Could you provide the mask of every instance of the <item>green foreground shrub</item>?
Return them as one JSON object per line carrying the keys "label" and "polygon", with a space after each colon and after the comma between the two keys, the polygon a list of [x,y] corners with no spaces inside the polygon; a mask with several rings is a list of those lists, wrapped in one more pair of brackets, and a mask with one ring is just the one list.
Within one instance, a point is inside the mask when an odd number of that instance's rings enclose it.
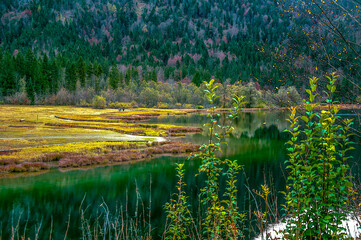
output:
{"label": "green foreground shrub", "polygon": [[289,159],[286,163],[286,168],[289,173],[287,180],[287,189],[285,195],[287,214],[291,219],[287,224],[285,235],[286,239],[341,239],[345,237],[345,230],[340,223],[346,219],[350,194],[352,191],[352,184],[348,175],[349,167],[345,160],[349,159],[347,152],[352,149],[350,139],[350,135],[349,130],[353,120],[341,120],[337,115],[339,109],[332,103],[332,94],[336,91],[335,83],[337,75],[331,74],[327,88],[329,92],[325,92],[328,106],[325,110],[317,111],[314,109],[320,105],[313,102],[317,95],[316,91],[318,79],[314,77],[310,79],[310,89],[306,90],[309,96],[309,101],[305,101],[306,113],[298,118],[296,115],[296,109],[294,106],[288,120],[291,124],[291,130],[288,131],[292,136],[288,144]]}
{"label": "green foreground shrub", "polygon": [[[306,90],[309,96],[309,101],[304,100],[306,109],[305,114],[296,117],[296,107],[292,107],[289,119],[291,138],[288,142],[289,159],[285,162],[288,173],[285,197],[286,202],[285,207],[288,219],[286,228],[283,232],[284,239],[344,239],[346,231],[340,223],[347,218],[349,198],[352,191],[352,184],[348,175],[349,167],[346,162],[350,158],[346,153],[352,149],[349,132],[352,120],[341,120],[337,115],[339,109],[332,103],[332,94],[336,91],[335,83],[337,75],[331,74],[327,88],[327,109],[320,111],[315,111],[320,103],[314,103],[318,78],[310,78],[310,89]],[[166,239],[240,239],[244,237],[240,226],[245,216],[238,211],[237,198],[236,176],[241,167],[236,161],[221,160],[216,153],[220,151],[220,145],[226,135],[230,133],[232,127],[218,125],[214,104],[217,97],[214,91],[217,87],[211,82],[206,84],[206,96],[212,106],[209,113],[210,121],[207,125],[209,130],[209,143],[201,147],[201,153],[197,155],[202,161],[198,172],[207,176],[205,187],[201,189],[200,197],[204,212],[200,220],[195,221],[190,212],[187,197],[184,191],[183,173],[184,173],[183,165],[179,164],[177,168],[179,181],[177,187],[178,191],[165,207],[169,224],[166,228],[165,233]],[[234,98],[233,113],[229,115],[229,120],[234,120],[240,107],[244,103],[241,98]],[[219,195],[219,182],[222,177],[226,177],[227,186],[223,197]],[[268,188],[262,185],[263,193],[259,195],[267,202]],[[264,216],[267,212],[259,214]],[[261,217],[262,222],[265,217]]]}
{"label": "green foreground shrub", "polygon": [[[165,207],[169,224],[166,228],[166,239],[185,239],[189,238],[194,239],[238,239],[242,237],[242,232],[241,228],[245,215],[239,212],[237,204],[237,189],[236,184],[237,175],[241,167],[236,160],[221,160],[217,155],[221,150],[221,144],[225,137],[231,132],[232,128],[230,125],[224,126],[219,125],[217,120],[219,116],[215,111],[214,101],[218,98],[215,93],[216,87],[213,79],[209,83],[205,83],[207,89],[205,90],[207,99],[212,106],[208,115],[210,122],[206,125],[209,129],[209,142],[200,148],[201,152],[195,156],[201,158],[201,165],[199,168],[199,174],[206,174],[205,187],[201,189],[200,199],[205,213],[196,222],[190,212],[185,193],[183,190],[185,185],[183,181],[183,165],[177,164],[178,179],[177,192]],[[236,119],[239,111],[245,102],[242,101],[243,97],[235,97],[233,100],[233,111],[227,116],[230,122]],[[226,178],[227,185],[225,193],[221,196],[219,186],[221,178]]]}

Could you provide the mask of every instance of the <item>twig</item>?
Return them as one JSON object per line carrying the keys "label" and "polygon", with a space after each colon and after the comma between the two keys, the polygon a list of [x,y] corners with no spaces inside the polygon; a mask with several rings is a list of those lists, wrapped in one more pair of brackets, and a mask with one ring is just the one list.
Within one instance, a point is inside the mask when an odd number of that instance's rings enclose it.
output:
{"label": "twig", "polygon": [[70,224],[70,221],[71,213],[69,210],[68,221],[66,232],[64,238],[64,240],[66,240],[69,228]]}
{"label": "twig", "polygon": [[51,225],[50,229],[49,240],[53,239],[50,237],[52,237],[53,223],[53,216],[51,216]]}

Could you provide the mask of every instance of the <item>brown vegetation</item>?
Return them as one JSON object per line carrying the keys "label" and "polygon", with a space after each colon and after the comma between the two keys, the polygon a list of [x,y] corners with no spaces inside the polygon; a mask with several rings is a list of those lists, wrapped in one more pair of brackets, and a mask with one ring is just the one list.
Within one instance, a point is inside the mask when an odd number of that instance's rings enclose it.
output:
{"label": "brown vegetation", "polygon": [[171,136],[184,136],[186,132],[187,133],[191,133],[202,132],[202,128],[198,127],[173,127],[169,129],[168,129],[170,137]]}
{"label": "brown vegetation", "polygon": [[50,166],[44,163],[36,162],[29,162],[25,163],[17,164],[13,163],[8,165],[4,165],[0,166],[0,173],[11,173],[30,172],[37,172],[42,170],[46,170],[50,168]]}
{"label": "brown vegetation", "polygon": [[144,114],[139,113],[139,114],[134,115],[130,115],[112,116],[106,116],[107,119],[118,119],[127,122],[132,122],[139,121],[150,120],[151,118],[160,116],[160,114],[158,113],[142,113]]}
{"label": "brown vegetation", "polygon": [[16,151],[12,157],[9,153],[9,157],[0,159],[0,173],[36,172],[54,167],[65,168],[74,168],[90,166],[113,164],[123,163],[132,161],[136,161],[153,158],[162,154],[176,154],[197,152],[200,146],[191,143],[173,142],[156,142],[144,144],[127,142],[123,144],[109,142],[107,145],[97,148],[93,148],[86,151],[82,150],[70,152],[54,152],[41,154],[40,156],[35,157],[31,157],[24,162],[24,160],[16,157]]}

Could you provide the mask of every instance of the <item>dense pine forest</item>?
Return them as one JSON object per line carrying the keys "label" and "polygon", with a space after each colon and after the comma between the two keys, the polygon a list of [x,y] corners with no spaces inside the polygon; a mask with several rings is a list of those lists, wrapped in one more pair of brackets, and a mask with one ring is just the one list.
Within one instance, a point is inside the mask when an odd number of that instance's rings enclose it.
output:
{"label": "dense pine forest", "polygon": [[[0,102],[19,104],[67,104],[88,105],[92,103],[94,95],[101,95],[107,103],[128,102],[137,105],[165,107],[180,107],[186,105],[201,106],[205,103],[200,84],[213,78],[219,83],[221,95],[239,91],[249,99],[248,107],[286,106],[299,100],[298,92],[307,85],[307,77],[318,76],[337,70],[342,75],[338,94],[339,100],[346,102],[355,102],[358,94],[358,45],[350,46],[350,42],[359,42],[359,32],[349,16],[337,8],[327,9],[328,16],[311,3],[287,1],[245,0],[240,1],[228,0],[188,1],[170,0],[166,1],[146,0],[142,1],[66,0],[5,0],[0,3]],[[331,16],[337,16],[331,21],[342,32],[346,42],[331,32],[324,23]],[[227,100],[225,96],[220,103],[225,107]],[[353,7],[345,1],[349,10]],[[353,26],[354,32],[345,26]],[[342,95],[351,90],[353,94]]]}

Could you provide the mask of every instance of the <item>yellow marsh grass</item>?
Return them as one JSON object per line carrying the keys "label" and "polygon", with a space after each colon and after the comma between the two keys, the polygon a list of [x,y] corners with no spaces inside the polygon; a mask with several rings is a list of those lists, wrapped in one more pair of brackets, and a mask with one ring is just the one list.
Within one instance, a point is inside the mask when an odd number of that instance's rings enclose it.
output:
{"label": "yellow marsh grass", "polygon": [[123,123],[91,122],[87,122],[83,121],[79,122],[74,121],[72,122],[64,122],[58,121],[60,122],[54,122],[51,124],[60,124],[57,126],[61,127],[63,126],[65,130],[68,127],[76,129],[84,127],[85,128],[90,128],[109,129],[110,131],[115,130],[113,131],[124,133],[137,135],[154,136],[167,136],[168,134],[166,130],[172,128],[176,128],[180,126],[165,124],[139,124],[141,125],[135,124]]}
{"label": "yellow marsh grass", "polygon": [[18,146],[27,147],[43,145],[49,144],[49,140],[45,139],[19,139],[13,138],[15,139],[0,139],[0,151],[9,150],[16,148]]}
{"label": "yellow marsh grass", "polygon": [[[122,122],[116,117],[123,116],[156,116],[183,115],[194,112],[199,110],[189,110],[149,109],[129,109],[120,112],[113,109],[97,109],[67,106],[22,106],[0,105],[0,150],[19,149],[26,147],[60,144],[64,144],[78,142],[88,142],[101,140],[96,138],[101,135],[111,135],[123,133],[134,135],[157,136],[167,136],[169,128],[178,128],[174,125],[160,124],[135,124]],[[64,126],[49,126],[45,123],[56,124],[65,124],[78,127],[73,128]],[[54,116],[65,117],[76,120],[84,120],[78,121],[59,119]],[[99,129],[88,129],[90,128],[101,128]]]}
{"label": "yellow marsh grass", "polygon": [[[63,114],[90,114],[97,115],[109,112],[112,110],[102,110],[87,108],[64,106],[20,106],[0,105],[0,139],[7,138],[33,138],[40,138],[43,136],[58,136],[65,135],[67,136],[83,134],[91,134],[92,131],[85,129],[62,129],[46,126],[45,125],[46,122],[55,122],[59,121],[53,116]],[[105,135],[108,132],[104,132]]]}
{"label": "yellow marsh grass", "polygon": [[18,152],[15,152],[8,155],[0,155],[0,161],[5,159],[10,160],[18,160],[22,162],[25,161],[40,159],[42,155],[53,153],[81,153],[85,155],[95,155],[108,152],[118,148],[138,148],[145,147],[148,145],[144,142],[131,143],[127,142],[97,142],[85,143],[81,142],[83,143],[78,143],[61,145],[49,146],[35,147],[22,149]]}
{"label": "yellow marsh grass", "polygon": [[[113,112],[113,114],[118,115],[128,115],[147,114],[159,114],[160,116],[179,115],[183,115],[200,111],[201,110],[193,109],[166,109],[146,108],[137,108],[135,109],[131,109],[124,111]],[[106,115],[106,113],[103,113],[103,115]]]}
{"label": "yellow marsh grass", "polygon": [[96,120],[108,122],[121,122],[121,119],[112,119],[107,117],[111,117],[134,116],[156,116],[161,117],[179,115],[184,115],[192,113],[198,112],[201,110],[191,109],[165,109],[145,108],[139,108],[135,109],[131,109],[124,111],[112,111],[104,113],[102,113],[98,116],[83,114],[79,115],[75,114],[67,114],[57,115],[60,117],[79,120],[92,120],[92,121]]}
{"label": "yellow marsh grass", "polygon": [[[110,131],[79,128],[62,128],[50,126],[46,126],[45,123],[75,123],[77,122],[61,120],[53,117],[59,115],[80,116],[85,115],[96,118],[96,117],[107,113],[114,112],[114,109],[97,109],[66,106],[22,106],[0,105],[0,150],[19,149],[19,148],[55,144],[63,144],[84,141],[97,141],[89,137],[92,135],[114,135],[114,132]],[[152,132],[151,129],[146,131],[146,135],[154,136],[165,135],[158,132]],[[76,136],[77,138],[72,139],[71,136]]]}
{"label": "yellow marsh grass", "polygon": [[87,108],[68,106],[20,106],[4,105],[0,105],[0,116],[1,124],[19,122],[21,118],[27,120],[25,121],[40,122],[49,121],[54,119],[54,115],[66,114],[73,115],[81,115],[85,114],[92,115],[97,115],[112,112],[114,112],[114,109],[97,109]]}

